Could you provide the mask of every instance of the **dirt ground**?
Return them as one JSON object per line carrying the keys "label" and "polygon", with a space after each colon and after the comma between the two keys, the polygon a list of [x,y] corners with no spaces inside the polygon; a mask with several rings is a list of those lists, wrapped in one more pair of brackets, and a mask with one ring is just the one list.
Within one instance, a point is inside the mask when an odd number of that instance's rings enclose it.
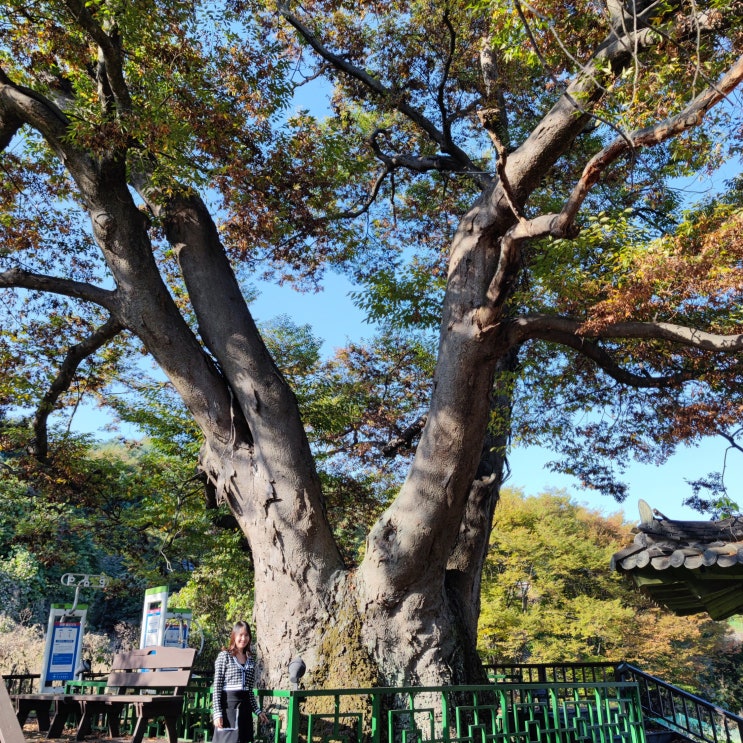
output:
{"label": "dirt ground", "polygon": [[[35,743],[76,743],[75,736],[75,730],[72,728],[67,728],[60,739],[50,739],[40,732],[35,722],[32,722],[24,726],[23,731],[25,740]],[[95,743],[98,741],[109,743],[129,743],[132,737],[110,738],[103,732],[95,732],[85,737],[85,743]],[[149,738],[145,738],[143,743],[168,743],[167,739]]]}

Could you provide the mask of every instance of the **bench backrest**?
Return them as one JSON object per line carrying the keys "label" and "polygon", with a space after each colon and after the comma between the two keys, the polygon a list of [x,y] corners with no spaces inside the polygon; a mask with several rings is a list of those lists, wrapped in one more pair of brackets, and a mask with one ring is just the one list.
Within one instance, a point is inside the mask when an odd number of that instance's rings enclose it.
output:
{"label": "bench backrest", "polygon": [[171,691],[176,694],[182,693],[190,680],[196,649],[153,646],[142,649],[133,650],[115,655],[107,682],[107,689],[117,688],[120,694],[130,690],[154,689]]}
{"label": "bench backrest", "polygon": [[0,743],[24,743],[23,731],[19,723],[2,676],[0,676]]}

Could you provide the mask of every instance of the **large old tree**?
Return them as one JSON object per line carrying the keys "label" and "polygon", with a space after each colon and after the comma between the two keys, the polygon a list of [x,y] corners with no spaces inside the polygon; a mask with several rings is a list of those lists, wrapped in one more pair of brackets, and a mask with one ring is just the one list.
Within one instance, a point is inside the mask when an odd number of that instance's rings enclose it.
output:
{"label": "large old tree", "polygon": [[[140,374],[126,347],[141,348],[156,361],[204,436],[199,463],[213,494],[228,504],[250,543],[255,567],[255,621],[266,686],[286,684],[288,660],[301,652],[310,684],[443,683],[478,678],[475,650],[481,572],[512,426],[559,446],[563,465],[607,490],[606,457],[666,455],[676,441],[734,428],[741,414],[741,195],[737,187],[681,218],[678,198],[667,182],[718,168],[741,144],[739,84],[743,76],[743,7],[735,0],[555,3],[387,2],[224,3],[171,0],[9,0],[0,11],[0,109],[3,330],[4,405],[35,405],[33,451],[42,464],[49,459],[47,419],[76,383],[102,386],[112,373]],[[394,329],[432,321],[441,328],[427,408],[389,426],[387,455],[408,452],[409,468],[394,498],[370,528],[358,565],[346,564],[328,517],[319,470],[295,394],[261,336],[246,301],[245,279],[257,275],[312,283],[331,265],[361,281],[359,303]],[[296,110],[295,91],[315,96],[310,111]]]}

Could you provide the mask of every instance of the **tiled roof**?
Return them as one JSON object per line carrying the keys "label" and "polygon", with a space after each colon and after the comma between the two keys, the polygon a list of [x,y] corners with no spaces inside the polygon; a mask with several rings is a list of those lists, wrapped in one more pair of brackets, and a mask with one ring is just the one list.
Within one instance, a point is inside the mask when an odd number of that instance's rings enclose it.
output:
{"label": "tiled roof", "polygon": [[723,619],[743,611],[743,517],[729,518],[717,521],[682,521],[669,519],[640,501],[641,521],[637,528],[633,543],[613,555],[612,567],[630,578],[636,586],[658,603],[680,615],[708,612],[713,619]]}

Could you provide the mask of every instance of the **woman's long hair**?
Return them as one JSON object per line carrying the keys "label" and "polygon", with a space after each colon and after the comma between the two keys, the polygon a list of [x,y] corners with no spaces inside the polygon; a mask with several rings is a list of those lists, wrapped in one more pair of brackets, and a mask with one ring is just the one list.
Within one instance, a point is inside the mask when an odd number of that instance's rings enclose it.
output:
{"label": "woman's long hair", "polygon": [[247,633],[249,641],[246,650],[248,654],[252,643],[252,633],[248,624],[243,621],[238,621],[233,625],[228,646],[226,649],[231,655],[235,656],[237,652],[236,643],[236,636],[239,632],[244,631]]}

